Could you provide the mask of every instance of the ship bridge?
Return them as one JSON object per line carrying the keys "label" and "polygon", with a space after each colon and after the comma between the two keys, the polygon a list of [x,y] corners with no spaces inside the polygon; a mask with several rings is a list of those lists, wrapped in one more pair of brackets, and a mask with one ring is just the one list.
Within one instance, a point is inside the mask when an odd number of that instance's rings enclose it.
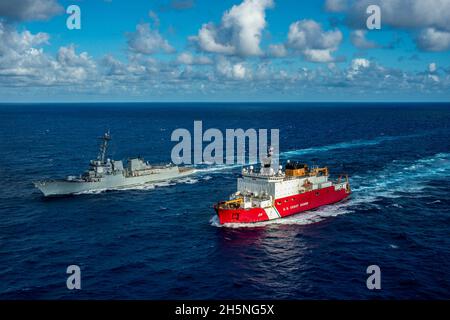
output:
{"label": "ship bridge", "polygon": [[258,171],[254,170],[253,165],[248,168],[243,168],[242,175],[237,181],[237,191],[236,195],[266,199],[276,199],[330,186],[332,183],[328,181],[329,172],[327,167],[322,168],[316,167],[309,168],[306,164],[287,161],[284,173],[281,165],[276,171],[273,167],[272,156],[273,149],[270,148],[266,157],[262,160],[261,169]]}

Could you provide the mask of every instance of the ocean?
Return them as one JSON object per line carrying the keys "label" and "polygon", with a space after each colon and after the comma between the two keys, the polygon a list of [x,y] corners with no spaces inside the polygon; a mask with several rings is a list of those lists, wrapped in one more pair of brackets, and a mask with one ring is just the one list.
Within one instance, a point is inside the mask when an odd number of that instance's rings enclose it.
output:
{"label": "ocean", "polygon": [[[450,299],[450,104],[336,104],[280,103],[94,104],[0,104],[0,299]],[[139,155],[154,163],[170,162],[170,151],[176,143],[169,138],[176,128],[193,129],[194,120],[202,120],[204,128],[280,129],[280,158],[328,166],[334,179],[342,172],[349,175],[353,193],[349,200],[288,218],[254,225],[219,226],[212,205],[228,197],[236,188],[236,179],[242,169],[238,166],[204,166],[194,176],[125,190],[113,190],[45,200],[31,182],[38,180],[82,173],[98,151],[97,137],[109,129],[112,135],[110,158],[121,159]],[[68,290],[66,269],[70,264],[81,267],[81,290]],[[366,268],[375,264],[381,269],[381,290],[368,290]]]}

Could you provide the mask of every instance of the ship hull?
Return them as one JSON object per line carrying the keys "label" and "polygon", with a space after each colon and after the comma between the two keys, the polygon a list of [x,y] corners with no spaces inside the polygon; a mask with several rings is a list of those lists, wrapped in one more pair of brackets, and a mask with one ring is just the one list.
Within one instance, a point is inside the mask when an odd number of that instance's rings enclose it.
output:
{"label": "ship hull", "polygon": [[176,166],[163,172],[139,176],[124,177],[122,174],[112,175],[105,176],[98,181],[94,181],[90,182],[84,181],[55,180],[34,182],[34,185],[42,192],[45,197],[70,195],[96,191],[111,190],[115,190],[143,185],[149,183],[160,182],[183,177],[194,173],[194,169],[185,169],[180,171]]}
{"label": "ship hull", "polygon": [[220,224],[233,223],[254,223],[283,218],[323,206],[335,203],[345,199],[350,195],[350,191],[344,188],[336,189],[334,185],[326,188],[311,191],[278,199],[273,202],[272,206],[264,208],[250,208],[246,209],[242,208],[233,209],[229,208],[220,208],[220,206],[216,205],[216,212],[219,218]]}

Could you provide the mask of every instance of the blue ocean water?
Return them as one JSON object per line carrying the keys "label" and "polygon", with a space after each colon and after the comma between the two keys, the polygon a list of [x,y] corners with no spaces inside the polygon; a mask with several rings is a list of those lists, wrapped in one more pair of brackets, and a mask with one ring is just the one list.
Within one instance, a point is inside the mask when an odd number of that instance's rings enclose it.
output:
{"label": "blue ocean water", "polygon": [[[208,104],[72,104],[0,105],[0,299],[338,299],[450,299],[450,104]],[[351,200],[285,219],[249,226],[219,227],[215,219],[212,205],[235,191],[239,167],[215,166],[205,168],[192,177],[134,189],[44,200],[31,183],[35,180],[81,173],[97,152],[97,137],[109,128],[112,133],[111,158],[118,159],[141,155],[152,162],[168,162],[174,142],[169,141],[172,131],[180,127],[192,130],[194,120],[202,120],[204,128],[279,128],[281,158],[329,166],[335,176],[342,172],[349,173],[353,192]],[[69,291],[66,287],[66,267],[72,264],[80,265],[82,274],[82,290]],[[368,291],[366,267],[377,264],[381,270],[381,290]]]}

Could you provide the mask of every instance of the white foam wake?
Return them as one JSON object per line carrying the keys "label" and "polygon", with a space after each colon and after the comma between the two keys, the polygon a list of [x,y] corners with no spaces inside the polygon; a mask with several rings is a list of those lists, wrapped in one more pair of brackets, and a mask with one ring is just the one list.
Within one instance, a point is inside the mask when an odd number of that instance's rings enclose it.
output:
{"label": "white foam wake", "polygon": [[[319,153],[342,149],[362,148],[368,146],[378,145],[384,142],[397,140],[402,139],[418,137],[424,134],[416,134],[414,135],[392,136],[382,136],[372,139],[362,140],[355,140],[343,142],[338,143],[329,145],[306,148],[302,149],[292,150],[280,153],[280,157],[285,159],[291,157],[302,156],[302,155]],[[225,171],[229,171],[244,166],[241,164],[224,164],[216,165],[209,163],[204,163],[204,167],[200,167],[196,168],[196,172],[200,174],[209,173],[219,173]]]}
{"label": "white foam wake", "polygon": [[359,196],[372,197],[387,197],[394,198],[399,197],[401,193],[417,194],[426,187],[426,182],[432,180],[445,178],[450,175],[450,153],[439,153],[439,154],[414,161],[395,161],[380,172],[369,172],[364,176],[355,176],[351,181],[354,193]]}
{"label": "white foam wake", "polygon": [[230,170],[237,168],[242,167],[242,164],[236,164],[228,165],[224,164],[214,165],[212,164],[205,167],[196,168],[195,172],[200,174],[211,173],[215,173]]}
{"label": "white foam wake", "polygon": [[283,157],[296,156],[315,153],[324,152],[335,150],[344,149],[359,148],[369,146],[378,145],[384,142],[397,140],[407,138],[411,138],[416,137],[421,135],[406,135],[402,136],[381,136],[377,138],[364,140],[355,140],[328,145],[307,148],[282,152],[281,155]]}

